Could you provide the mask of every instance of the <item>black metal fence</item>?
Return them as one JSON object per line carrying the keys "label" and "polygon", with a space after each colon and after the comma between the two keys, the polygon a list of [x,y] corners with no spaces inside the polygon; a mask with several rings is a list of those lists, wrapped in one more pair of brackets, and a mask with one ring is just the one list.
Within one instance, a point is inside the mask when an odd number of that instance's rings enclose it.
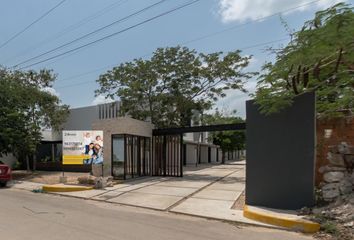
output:
{"label": "black metal fence", "polygon": [[142,176],[149,176],[151,167],[150,152],[150,138],[146,137],[131,135],[125,134],[124,137],[125,158],[124,167],[124,179],[128,178],[132,178]]}
{"label": "black metal fence", "polygon": [[181,135],[164,135],[160,136],[153,136],[152,145],[152,172],[152,176],[168,176],[183,177],[183,144],[182,140],[183,140]]}

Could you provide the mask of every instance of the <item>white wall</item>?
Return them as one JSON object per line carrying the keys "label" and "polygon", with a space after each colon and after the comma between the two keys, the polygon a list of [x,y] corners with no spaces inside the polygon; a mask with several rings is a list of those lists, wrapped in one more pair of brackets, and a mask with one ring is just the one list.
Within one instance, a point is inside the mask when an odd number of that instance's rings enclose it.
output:
{"label": "white wall", "polygon": [[17,160],[16,157],[12,154],[10,153],[6,155],[2,154],[4,155],[1,157],[0,156],[0,160],[11,167],[13,167]]}
{"label": "white wall", "polygon": [[186,164],[189,165],[195,165],[197,162],[197,145],[191,144],[186,143]]}
{"label": "white wall", "polygon": [[221,162],[222,160],[222,151],[219,147],[218,152],[219,150],[218,158],[218,162]]}
{"label": "white wall", "polygon": [[201,156],[201,163],[208,163],[208,146],[201,146],[200,152]]}
{"label": "white wall", "polygon": [[194,141],[194,134],[192,133],[185,133],[183,137],[183,140],[192,141]]}
{"label": "white wall", "polygon": [[62,134],[61,130],[60,132],[52,130],[49,130],[45,129],[47,130],[42,130],[41,134],[42,136],[42,141],[61,141],[62,139]]}
{"label": "white wall", "polygon": [[217,149],[216,147],[211,147],[211,163],[215,163],[217,161],[216,157]]}

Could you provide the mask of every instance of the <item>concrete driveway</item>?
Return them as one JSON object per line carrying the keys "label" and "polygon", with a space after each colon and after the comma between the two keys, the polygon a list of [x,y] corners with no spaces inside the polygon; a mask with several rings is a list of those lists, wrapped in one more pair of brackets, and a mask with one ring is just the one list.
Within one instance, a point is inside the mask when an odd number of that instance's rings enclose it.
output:
{"label": "concrete driveway", "polygon": [[230,162],[224,165],[213,165],[207,164],[196,167],[186,167],[184,170],[184,178],[158,177],[151,177],[132,180],[101,190],[94,190],[78,192],[66,192],[57,194],[118,204],[145,208],[203,217],[247,223],[264,226],[265,225],[245,218],[244,219],[242,209],[231,209],[235,202],[240,196],[245,188],[245,162]]}
{"label": "concrete driveway", "polygon": [[[207,168],[197,169],[191,167],[185,169],[183,178],[164,178],[162,177],[141,179],[117,185],[111,188],[107,188],[107,192],[93,192],[91,198],[97,200],[103,200],[109,202],[124,204],[161,210],[170,210],[183,203],[189,198],[198,199],[215,199],[233,201],[238,198],[244,188],[244,176],[245,164],[229,164],[227,165],[209,165]],[[236,181],[231,181],[231,175]],[[78,193],[70,193],[73,195]]]}
{"label": "concrete driveway", "polygon": [[[139,207],[182,214],[246,223],[257,225],[266,226],[265,224],[253,221],[243,217],[243,213],[242,208],[236,209],[232,208],[235,202],[240,196],[245,188],[245,162],[229,162],[223,165],[216,165],[206,164],[195,167],[184,167],[184,178],[158,177],[148,177],[131,180],[125,182],[102,190],[93,190],[77,192],[72,192],[54,193],[60,195],[99,201],[110,203]],[[19,188],[24,184],[20,184],[17,188]]]}

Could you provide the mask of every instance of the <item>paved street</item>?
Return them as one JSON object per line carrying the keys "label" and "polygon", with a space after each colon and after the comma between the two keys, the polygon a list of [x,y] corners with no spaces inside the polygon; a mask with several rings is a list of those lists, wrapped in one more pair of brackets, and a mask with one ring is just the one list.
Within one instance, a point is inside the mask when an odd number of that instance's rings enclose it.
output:
{"label": "paved street", "polygon": [[[233,161],[223,165],[217,164],[202,164],[197,167],[193,166],[185,167],[183,178],[163,177],[152,177],[132,179],[105,189],[71,192],[58,192],[53,194],[69,197],[81,198],[87,200],[103,201],[107,203],[131,206],[162,211],[166,211],[211,219],[224,220],[238,223],[249,224],[263,227],[265,226],[272,227],[272,226],[256,221],[250,219],[243,216],[243,201],[238,201],[240,207],[236,208],[232,207],[245,189],[245,169],[246,165],[244,161]],[[30,190],[41,188],[41,184],[24,181],[15,183],[12,187],[16,189],[25,189]]]}
{"label": "paved street", "polygon": [[[242,209],[236,209],[232,208],[235,202],[241,195],[245,187],[245,161],[237,161],[222,165],[218,164],[217,165],[203,164],[197,167],[193,166],[185,167],[183,178],[163,177],[157,177],[139,178],[122,183],[105,189],[73,192],[61,192],[56,194],[67,196],[119,204],[173,212],[197,216],[264,226],[263,223],[257,222],[244,217]],[[23,182],[12,186],[15,188],[19,188],[32,190],[39,187],[28,182]]]}
{"label": "paved street", "polygon": [[[245,185],[245,175],[246,165],[245,161],[229,161],[225,164],[201,164],[197,166],[188,166],[184,168],[184,177],[146,177],[131,179],[104,189],[94,189],[83,191],[55,192],[51,192],[51,194],[86,200],[92,200],[107,203],[113,206],[118,205],[133,207],[137,207],[145,209],[162,211],[209,219],[225,221],[237,224],[245,224],[260,227],[274,228],[274,225],[270,225],[263,222],[253,220],[244,216],[244,209],[245,199],[244,195]],[[30,191],[34,189],[41,189],[43,184],[26,181],[16,181],[8,185],[13,189],[18,189]],[[295,212],[288,211],[286,216],[276,211],[270,213],[292,219],[297,219],[301,218]],[[58,184],[61,188],[66,186]]]}
{"label": "paved street", "polygon": [[32,240],[53,239],[63,240],[98,239],[122,239],[126,240],[135,239],[179,239],[221,239],[246,239],[250,240],[255,239],[289,240],[296,239],[312,239],[302,234],[272,229],[247,227],[241,227],[222,222],[209,220],[138,208],[123,206],[101,202],[43,194],[38,194],[20,190],[6,188],[8,189],[0,189],[0,227],[1,239],[15,240],[20,239]]}

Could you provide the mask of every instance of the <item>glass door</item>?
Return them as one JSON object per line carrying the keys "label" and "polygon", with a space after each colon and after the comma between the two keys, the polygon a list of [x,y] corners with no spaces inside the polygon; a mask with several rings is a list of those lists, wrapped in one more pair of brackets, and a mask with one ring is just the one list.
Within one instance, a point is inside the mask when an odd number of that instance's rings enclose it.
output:
{"label": "glass door", "polygon": [[124,136],[118,135],[120,136],[112,136],[112,176],[117,179],[123,179],[125,178],[124,169],[124,164],[125,160],[124,153]]}

